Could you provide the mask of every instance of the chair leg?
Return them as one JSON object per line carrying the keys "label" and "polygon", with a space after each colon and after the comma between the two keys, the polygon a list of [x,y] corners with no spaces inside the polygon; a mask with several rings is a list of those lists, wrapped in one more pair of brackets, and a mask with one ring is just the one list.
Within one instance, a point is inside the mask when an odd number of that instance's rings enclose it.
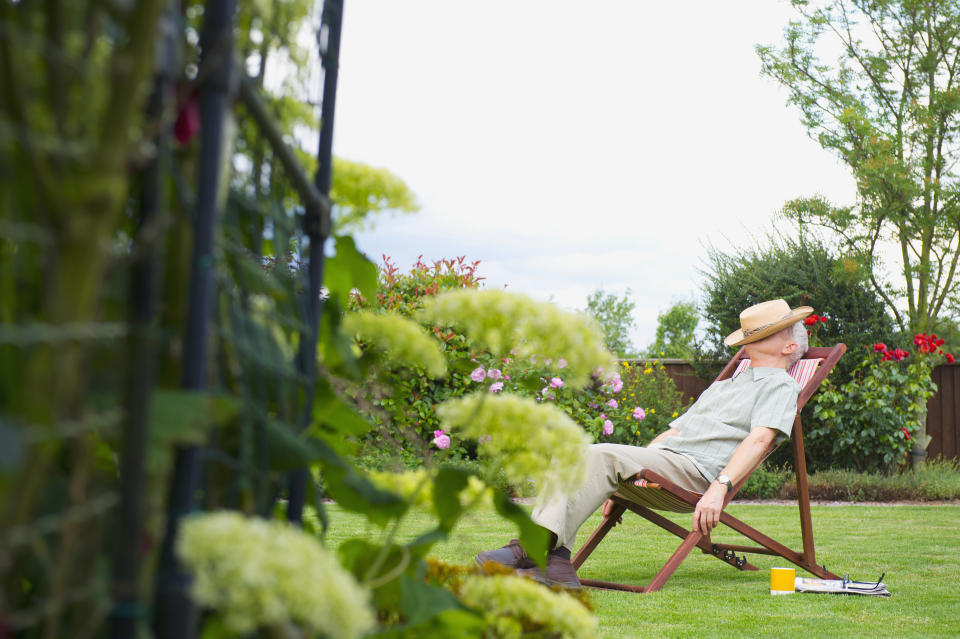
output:
{"label": "chair leg", "polygon": [[602,540],[610,531],[617,524],[618,520],[625,511],[625,507],[619,503],[615,503],[611,511],[609,516],[605,518],[584,544],[578,551],[571,561],[576,571],[579,568],[596,548]]}
{"label": "chair leg", "polygon": [[654,592],[659,591],[666,582],[693,549],[701,540],[703,535],[696,531],[690,531],[684,540],[678,548],[646,587],[644,592]]}

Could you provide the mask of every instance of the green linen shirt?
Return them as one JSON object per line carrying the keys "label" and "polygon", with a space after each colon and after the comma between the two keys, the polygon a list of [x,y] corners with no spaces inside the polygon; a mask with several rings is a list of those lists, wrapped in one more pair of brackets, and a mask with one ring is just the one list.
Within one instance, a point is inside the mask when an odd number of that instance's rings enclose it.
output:
{"label": "green linen shirt", "polygon": [[685,413],[669,425],[679,433],[659,442],[650,444],[649,448],[662,448],[688,456],[708,482],[712,481],[722,470],[729,461],[737,447],[754,427],[768,427],[779,431],[778,441],[791,434],[800,388],[799,384],[783,369],[763,367],[748,367],[730,379],[713,383]]}

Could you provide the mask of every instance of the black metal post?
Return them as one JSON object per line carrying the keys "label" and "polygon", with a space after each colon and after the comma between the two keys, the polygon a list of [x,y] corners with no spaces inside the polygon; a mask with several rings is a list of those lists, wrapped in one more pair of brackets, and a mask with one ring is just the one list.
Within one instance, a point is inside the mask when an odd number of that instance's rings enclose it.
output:
{"label": "black metal post", "polygon": [[[318,154],[318,167],[315,179],[317,189],[323,197],[329,196],[332,172],[332,143],[339,60],[339,52],[344,0],[325,0],[318,41],[324,74]],[[312,417],[316,373],[316,349],[321,307],[319,294],[323,279],[324,255],[323,251],[330,225],[319,216],[308,212],[304,219],[305,230],[309,243],[307,315],[308,319],[308,332],[301,344],[299,360],[307,382],[304,410],[301,425],[306,428]],[[302,512],[305,500],[308,469],[301,469],[291,473],[288,482],[287,520],[291,522],[302,524]]]}
{"label": "black metal post", "polygon": [[[168,151],[170,126],[160,126],[153,140],[156,151],[142,172],[139,229],[130,283],[130,317],[131,329],[128,344],[123,439],[120,460],[120,498],[118,522],[114,540],[113,592],[114,606],[111,612],[111,635],[113,639],[135,639],[142,634],[146,615],[140,592],[141,562],[142,509],[145,486],[145,459],[149,427],[150,392],[153,385],[156,359],[154,324],[157,301],[158,245],[163,225],[165,163]],[[157,67],[153,88],[146,111],[148,125],[166,123],[166,111],[172,100],[178,56],[178,22],[174,5],[171,1],[159,22],[160,27]]]}
{"label": "black metal post", "polygon": [[[225,123],[235,83],[233,42],[234,0],[209,0],[205,3],[203,32],[201,36],[200,97],[201,134],[188,313],[184,342],[181,385],[184,389],[200,391],[206,389],[208,372],[209,326],[216,293],[214,243],[215,229],[223,204],[219,199]],[[201,472],[201,449],[195,445],[177,448],[168,504],[167,526],[161,551],[154,615],[155,636],[159,639],[192,639],[196,629],[195,608],[188,592],[190,580],[175,556],[175,545],[182,517],[196,509]]]}

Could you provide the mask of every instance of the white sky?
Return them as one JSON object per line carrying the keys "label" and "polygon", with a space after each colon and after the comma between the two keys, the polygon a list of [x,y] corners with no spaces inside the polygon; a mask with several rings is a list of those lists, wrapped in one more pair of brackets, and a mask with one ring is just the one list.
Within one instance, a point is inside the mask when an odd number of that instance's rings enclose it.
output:
{"label": "white sky", "polygon": [[584,308],[587,295],[598,287],[619,294],[631,287],[636,304],[634,342],[641,349],[653,341],[657,315],[679,299],[697,299],[707,243],[723,248],[763,238],[775,213],[787,199],[819,192],[838,202],[852,203],[855,192],[848,170],[807,136],[784,91],[760,75],[755,43],[780,43],[782,28],[793,14],[788,4],[770,0],[658,2],[639,0],[485,0],[346,0],[334,145],[336,155],[389,169],[407,181],[424,208],[419,214],[382,219],[373,231],[357,235],[358,246],[377,261],[384,252],[406,270],[421,253],[428,260],[464,255],[477,260],[489,286],[503,286],[572,308]]}

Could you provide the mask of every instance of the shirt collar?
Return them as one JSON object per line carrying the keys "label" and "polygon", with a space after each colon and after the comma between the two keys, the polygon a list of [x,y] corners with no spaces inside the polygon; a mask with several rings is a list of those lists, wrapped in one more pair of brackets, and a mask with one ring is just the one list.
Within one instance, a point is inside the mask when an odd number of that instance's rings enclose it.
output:
{"label": "shirt collar", "polygon": [[741,373],[748,372],[747,374],[751,376],[754,381],[760,380],[775,374],[778,372],[784,372],[784,369],[773,367],[751,367],[749,366],[740,371]]}

